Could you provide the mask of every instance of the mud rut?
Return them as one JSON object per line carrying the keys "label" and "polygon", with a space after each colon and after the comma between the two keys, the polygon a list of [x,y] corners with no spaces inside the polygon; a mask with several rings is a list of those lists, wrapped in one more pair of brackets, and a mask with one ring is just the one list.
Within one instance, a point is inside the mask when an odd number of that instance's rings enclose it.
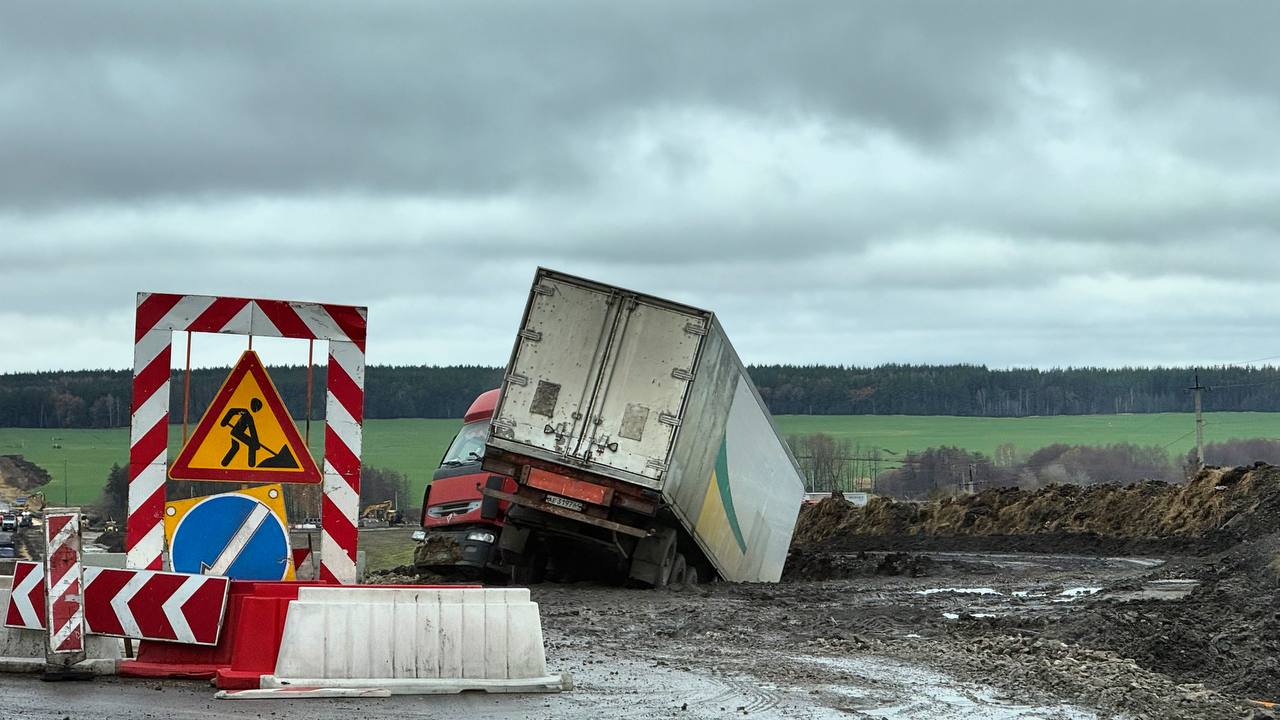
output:
{"label": "mud rut", "polygon": [[[606,666],[621,685],[670,670],[687,672],[702,682],[658,682],[633,699],[602,696],[601,717],[765,715],[826,718],[831,711],[855,717],[931,718],[936,717],[1025,718],[1127,717],[1142,718],[1249,718],[1254,710],[1243,693],[1221,692],[1180,672],[1163,672],[1110,648],[1082,628],[1104,634],[1119,612],[1183,614],[1202,586],[1193,576],[1213,563],[1208,560],[960,553],[936,553],[908,558],[929,572],[921,577],[875,575],[888,553],[862,553],[847,558],[852,565],[869,569],[865,575],[826,581],[793,581],[772,585],[711,584],[681,591],[635,591],[587,585],[541,585],[533,591],[542,609],[549,656],[570,663],[566,669],[579,674]],[[1161,628],[1153,620],[1148,631],[1158,637]]]}

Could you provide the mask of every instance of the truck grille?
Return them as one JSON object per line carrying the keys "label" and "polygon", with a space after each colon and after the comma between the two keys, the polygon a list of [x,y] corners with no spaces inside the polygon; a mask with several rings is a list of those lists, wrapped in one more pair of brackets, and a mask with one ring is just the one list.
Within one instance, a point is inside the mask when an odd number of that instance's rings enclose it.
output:
{"label": "truck grille", "polygon": [[440,518],[452,515],[466,514],[477,509],[481,506],[481,501],[477,500],[475,501],[460,501],[441,504],[429,507],[427,511],[427,515],[434,518]]}

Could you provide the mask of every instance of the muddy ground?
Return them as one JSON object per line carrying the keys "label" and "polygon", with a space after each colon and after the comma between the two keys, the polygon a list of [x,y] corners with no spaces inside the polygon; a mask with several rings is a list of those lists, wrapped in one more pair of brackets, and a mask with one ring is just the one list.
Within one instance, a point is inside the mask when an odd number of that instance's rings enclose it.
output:
{"label": "muddy ground", "polygon": [[[1253,589],[1250,572],[1268,569],[1237,564],[1271,551],[1250,545],[1239,552],[1206,557],[1102,556],[1021,553],[901,552],[812,553],[806,570],[826,580],[790,579],[776,585],[716,583],[678,590],[640,591],[581,584],[542,584],[533,589],[542,612],[550,662],[575,674],[603,666],[625,675],[640,668],[666,689],[661,693],[619,698],[603,692],[601,717],[706,716],[825,717],[826,710],[852,717],[913,718],[1230,718],[1271,717],[1249,701],[1274,698],[1278,689],[1275,596]],[[670,669],[693,675],[720,690],[683,691],[665,676]]]}
{"label": "muddy ground", "polygon": [[[479,712],[496,717],[612,718],[843,717],[910,719],[1265,718],[1273,715],[1252,701],[1280,700],[1280,472],[1268,467],[1208,471],[1187,485],[1044,489],[1038,492],[991,491],[967,498],[923,504],[878,502],[864,511],[832,498],[806,510],[781,584],[711,583],[688,588],[644,591],[581,583],[536,585],[550,669],[573,673],[578,689],[561,696],[430,699],[441,717]],[[197,688],[183,686],[166,699],[186,717],[217,717],[224,711]],[[400,717],[423,708],[422,700],[394,699],[359,707],[362,718]],[[0,694],[11,693],[27,718],[51,698],[45,691],[0,684]],[[401,568],[368,578],[372,582],[440,581]],[[97,716],[97,695],[70,717]],[[107,716],[134,717],[128,706],[112,707]]]}
{"label": "muddy ground", "polygon": [[1280,469],[1262,467],[1208,470],[1188,484],[1045,488],[1037,492],[1005,490],[923,504],[875,501],[863,511],[834,498],[804,510],[782,584],[766,585],[715,583],[682,590],[634,591],[581,584],[537,586],[550,656],[575,664],[648,663],[656,671],[674,668],[727,683],[723,701],[704,698],[672,708],[652,704],[670,695],[636,698],[631,708],[611,708],[600,717],[678,715],[692,708],[725,713],[815,717],[826,711],[857,717],[922,718],[1226,718],[1273,717],[1254,702],[1280,698]]}
{"label": "muddy ground", "polygon": [[[1202,575],[1207,566],[1179,559],[941,553],[908,556],[867,553],[846,559],[863,573],[842,579],[761,585],[712,584],[682,591],[641,592],[590,587],[542,585],[534,592],[542,606],[549,650],[573,649],[606,664],[614,658],[639,658],[735,679],[753,698],[745,714],[795,703],[797,698],[857,717],[1032,717],[1249,718],[1255,709],[1245,701],[1265,696],[1275,683],[1265,677],[1273,646],[1207,630],[1201,614],[1239,612],[1239,604],[1217,607],[1218,589]],[[1243,612],[1233,623],[1239,631],[1258,618]],[[1249,664],[1263,661],[1262,674],[1254,675]]]}

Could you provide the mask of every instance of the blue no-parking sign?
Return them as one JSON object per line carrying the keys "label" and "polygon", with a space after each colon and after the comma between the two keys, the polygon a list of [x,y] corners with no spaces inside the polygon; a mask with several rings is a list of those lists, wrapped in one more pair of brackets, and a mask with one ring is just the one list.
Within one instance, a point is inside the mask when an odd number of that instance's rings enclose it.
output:
{"label": "blue no-parking sign", "polygon": [[174,571],[201,574],[216,575],[245,580],[285,580],[291,575],[290,544],[286,525],[268,505],[256,498],[240,493],[228,493],[202,498],[183,513],[172,533],[170,543],[171,563]]}

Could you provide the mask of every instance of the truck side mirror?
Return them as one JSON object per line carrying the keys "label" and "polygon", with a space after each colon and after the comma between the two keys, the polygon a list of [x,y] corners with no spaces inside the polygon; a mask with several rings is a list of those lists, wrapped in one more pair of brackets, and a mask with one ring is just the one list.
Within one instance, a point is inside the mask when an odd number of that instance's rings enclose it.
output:
{"label": "truck side mirror", "polygon": [[[480,512],[481,518],[487,520],[496,520],[499,516],[499,499],[487,495],[482,497]],[[488,489],[499,490],[503,489],[504,479],[502,476],[494,475],[490,475],[486,481],[485,486]]]}

